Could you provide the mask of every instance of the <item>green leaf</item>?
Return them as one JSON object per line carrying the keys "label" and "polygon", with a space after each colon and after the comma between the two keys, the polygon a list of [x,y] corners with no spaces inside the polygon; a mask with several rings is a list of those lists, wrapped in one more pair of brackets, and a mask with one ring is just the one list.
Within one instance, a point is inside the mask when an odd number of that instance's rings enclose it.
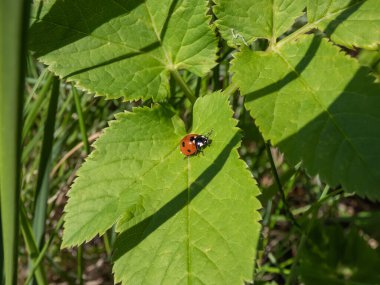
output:
{"label": "green leaf", "polygon": [[380,41],[380,2],[377,0],[346,0],[334,1],[326,0],[322,1],[318,0],[308,0],[307,12],[309,23],[314,23],[316,26],[327,34],[331,36],[332,40],[339,44],[350,48],[354,47],[358,47],[370,49],[376,49]]}
{"label": "green leaf", "polygon": [[166,98],[169,88],[168,78],[171,69],[186,69],[202,77],[215,65],[216,53],[216,38],[208,23],[211,17],[207,16],[207,0],[142,0],[125,1],[117,0],[106,2],[99,0],[68,0],[64,1],[38,1],[34,4],[35,20],[30,30],[31,36],[30,46],[37,54],[40,60],[48,65],[50,69],[60,76],[76,81],[81,88],[109,98],[123,97],[127,100],[146,99],[152,98],[156,101],[161,101]]}
{"label": "green leaf", "polygon": [[257,38],[266,38],[274,41],[290,28],[296,18],[302,15],[302,11],[305,7],[304,1],[300,0],[258,0],[254,1],[248,0],[239,1],[225,0],[214,0],[215,4],[214,8],[214,12],[218,19],[216,23],[223,37],[227,40],[229,44],[233,46],[238,42],[242,43],[243,39],[249,44]]}
{"label": "green leaf", "polygon": [[300,275],[305,285],[318,285],[322,284],[337,285],[363,285],[380,284],[380,274],[378,270],[378,265],[380,262],[380,252],[371,248],[366,240],[359,233],[358,229],[354,227],[350,227],[346,232],[339,225],[324,225],[320,224],[312,229],[311,235],[307,243],[308,250],[303,250],[300,260]]}
{"label": "green leaf", "polygon": [[311,175],[320,174],[321,178],[333,187],[340,184],[348,191],[372,198],[380,199],[380,150],[379,146],[380,138],[380,86],[374,83],[374,78],[369,76],[368,69],[360,66],[356,60],[346,55],[326,40],[318,37],[304,36],[297,41],[293,41],[272,52],[253,52],[246,50],[237,54],[232,71],[236,73],[233,79],[240,87],[242,92],[246,97],[246,105],[266,139],[279,146],[291,163],[295,164],[301,160]]}
{"label": "green leaf", "polygon": [[165,107],[137,108],[131,113],[120,114],[95,144],[95,150],[78,172],[78,177],[69,193],[69,200],[66,206],[65,229],[63,239],[63,246],[77,245],[94,237],[97,233],[102,234],[116,222],[119,234],[114,251],[114,264],[115,280],[128,284],[193,284],[202,282],[206,284],[242,284],[244,280],[251,280],[253,264],[260,229],[258,209],[260,204],[256,197],[260,193],[252,177],[237,152],[240,136],[226,95],[217,92],[198,99],[194,106],[192,133],[205,134],[212,130],[210,146],[204,149],[204,154],[187,158],[179,152],[179,142],[186,133],[180,119]]}

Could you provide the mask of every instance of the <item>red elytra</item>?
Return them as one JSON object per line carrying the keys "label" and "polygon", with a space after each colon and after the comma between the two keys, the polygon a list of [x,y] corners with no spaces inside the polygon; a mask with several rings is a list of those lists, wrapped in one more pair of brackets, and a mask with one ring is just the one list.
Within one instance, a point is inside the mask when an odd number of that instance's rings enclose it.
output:
{"label": "red elytra", "polygon": [[197,134],[189,134],[182,138],[182,139],[180,143],[180,149],[181,153],[187,156],[195,155],[202,151],[202,149],[209,145],[211,141],[205,136]]}

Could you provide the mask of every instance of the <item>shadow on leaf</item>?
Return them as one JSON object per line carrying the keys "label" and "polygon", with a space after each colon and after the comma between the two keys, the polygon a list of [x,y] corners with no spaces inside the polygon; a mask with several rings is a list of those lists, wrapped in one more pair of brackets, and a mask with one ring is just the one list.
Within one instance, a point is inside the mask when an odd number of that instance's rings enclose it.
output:
{"label": "shadow on leaf", "polygon": [[160,43],[159,42],[155,42],[151,44],[139,50],[139,51],[128,53],[124,55],[93,65],[92,66],[80,69],[64,76],[64,78],[68,78],[76,75],[96,69],[116,62],[131,58],[148,52],[160,47]]}
{"label": "shadow on leaf", "polygon": [[322,179],[333,187],[341,184],[345,190],[356,193],[362,196],[379,199],[380,195],[374,191],[379,189],[380,181],[380,152],[378,146],[380,135],[379,121],[380,117],[378,110],[380,110],[380,85],[374,83],[374,77],[370,76],[368,67],[360,67],[334,102],[329,105],[327,110],[316,117],[291,136],[278,143],[279,148],[286,153],[289,160],[294,164],[302,160],[311,175],[320,174]]}
{"label": "shadow on leaf", "polygon": [[[95,30],[112,19],[121,15],[129,13],[142,4],[144,4],[144,0],[118,1],[108,1],[107,5],[104,5],[104,1],[98,0],[66,0],[64,1],[56,1],[42,19],[38,19],[30,28],[30,48],[36,51],[36,55],[39,57],[71,44],[81,39],[90,35]],[[39,10],[42,10],[43,1],[40,2]]]}
{"label": "shadow on leaf", "polygon": [[[296,66],[293,71],[289,72],[284,78],[274,83],[253,92],[249,93],[245,96],[245,101],[248,102],[259,99],[264,96],[278,91],[288,84],[297,79],[310,63],[314,57],[318,50],[322,40],[322,38],[318,36],[315,36],[311,44],[305,54],[301,60]],[[338,26],[352,15],[365,1],[358,3],[357,4],[357,0],[352,0],[348,6],[354,5],[356,3],[356,5],[347,10],[343,10],[334,20],[329,23],[324,32],[329,35],[330,35],[335,31]]]}
{"label": "shadow on leaf", "polygon": [[115,243],[113,260],[115,261],[137,246],[163,224],[189,204],[205,188],[220,171],[227,160],[232,150],[240,142],[240,136],[236,133],[234,136],[221,152],[211,165],[192,183],[189,188],[182,191],[175,197],[169,201],[156,212],[142,221],[123,232],[119,235]]}
{"label": "shadow on leaf", "polygon": [[[89,37],[99,27],[113,19],[124,14],[128,14],[141,5],[145,4],[145,0],[121,1],[114,0],[109,2],[105,6],[103,1],[95,0],[90,1],[84,0],[68,0],[64,1],[56,1],[45,16],[41,19],[39,19],[30,27],[30,48],[36,52],[36,56],[40,57],[76,42],[85,37]],[[63,77],[67,78],[85,72],[152,51],[160,47],[165,35],[172,15],[177,5],[178,0],[173,0],[168,10],[168,13],[159,35],[155,41],[128,53],[104,61],[72,72]],[[38,10],[41,11],[43,3],[41,0]],[[37,18],[39,18],[39,12],[37,12]],[[108,40],[104,38],[104,43]],[[70,13],[69,17],[65,16]],[[100,37],[96,39],[102,40]]]}

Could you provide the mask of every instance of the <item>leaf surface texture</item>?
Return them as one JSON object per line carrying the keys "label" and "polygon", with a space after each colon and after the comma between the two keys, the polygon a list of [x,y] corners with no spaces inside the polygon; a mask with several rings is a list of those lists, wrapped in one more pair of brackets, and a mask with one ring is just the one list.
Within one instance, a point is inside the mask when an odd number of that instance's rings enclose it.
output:
{"label": "leaf surface texture", "polygon": [[236,151],[240,141],[240,136],[226,96],[218,92],[199,98],[194,106],[193,128],[192,133],[205,134],[212,130],[210,146],[204,149],[204,155],[185,157],[179,152],[179,141],[186,134],[181,120],[165,107],[137,108],[131,113],[119,114],[95,144],[95,150],[80,169],[76,181],[69,193],[69,200],[65,210],[64,246],[73,246],[92,239],[97,233],[102,234],[115,223],[119,233],[114,252],[114,266],[115,280],[128,284],[213,284],[239,284],[252,279],[253,262],[260,230],[258,210],[261,206],[256,197],[260,193],[250,173]]}
{"label": "leaf surface texture", "polygon": [[109,99],[123,97],[127,100],[147,99],[152,98],[156,101],[163,101],[168,95],[169,85],[168,81],[170,70],[186,69],[199,76],[205,75],[216,63],[216,38],[208,23],[211,17],[207,16],[207,2],[203,0],[137,0],[125,1],[117,0],[107,1],[106,6],[103,0],[67,0],[65,1],[37,1],[34,5],[34,22],[30,29],[30,47],[49,68],[57,74],[74,81],[83,89],[105,96]]}
{"label": "leaf surface texture", "polygon": [[304,36],[272,52],[254,52],[247,50],[237,54],[232,71],[236,74],[233,79],[239,86],[246,99],[246,105],[266,139],[279,146],[291,163],[296,163],[302,160],[309,173],[313,175],[320,174],[323,181],[327,181],[333,187],[340,184],[347,190],[372,198],[380,199],[380,150],[379,146],[380,140],[380,91],[379,84],[375,83],[367,68],[360,66],[357,61],[346,55],[326,40],[318,37]]}

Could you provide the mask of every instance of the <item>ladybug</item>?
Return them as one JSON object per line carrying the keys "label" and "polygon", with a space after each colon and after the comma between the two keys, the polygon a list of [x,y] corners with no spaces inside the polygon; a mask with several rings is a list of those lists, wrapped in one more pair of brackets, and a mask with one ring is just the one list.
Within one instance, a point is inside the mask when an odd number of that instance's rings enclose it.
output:
{"label": "ladybug", "polygon": [[182,139],[180,143],[180,151],[186,156],[190,156],[195,155],[201,152],[206,147],[211,144],[211,140],[207,136],[196,134],[189,134],[182,138]]}

